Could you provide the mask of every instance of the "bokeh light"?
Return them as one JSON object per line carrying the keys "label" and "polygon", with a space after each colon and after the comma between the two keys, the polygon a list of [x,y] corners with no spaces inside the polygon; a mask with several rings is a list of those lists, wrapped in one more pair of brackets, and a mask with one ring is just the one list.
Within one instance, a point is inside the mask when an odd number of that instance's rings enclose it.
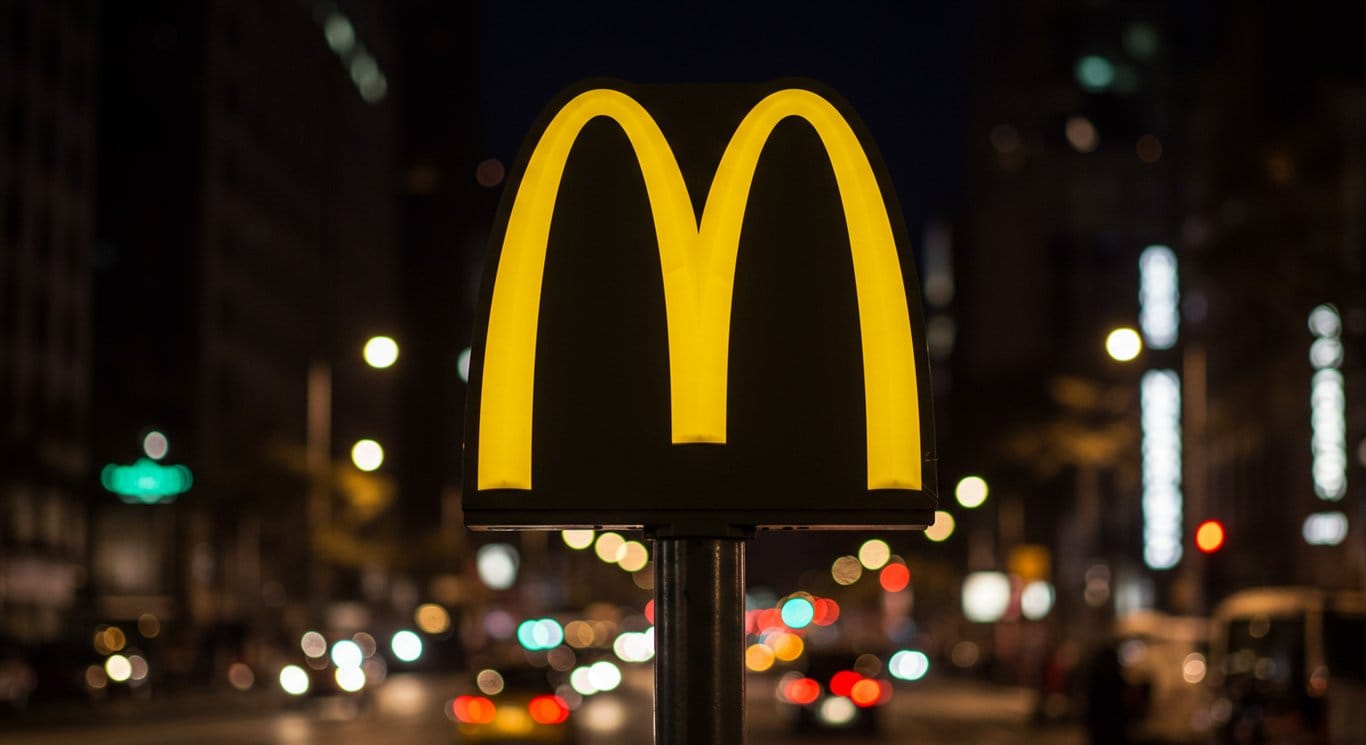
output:
{"label": "bokeh light", "polygon": [[815,606],[811,601],[803,597],[793,597],[785,601],[781,607],[781,615],[783,623],[791,629],[803,629],[812,623],[815,617]]}
{"label": "bokeh light", "polygon": [[929,658],[923,652],[916,650],[901,650],[892,655],[888,664],[888,671],[892,676],[901,680],[912,681],[920,680],[928,673],[930,666]]}
{"label": "bokeh light", "polygon": [[227,672],[227,677],[230,685],[235,689],[239,691],[248,691],[254,684],[254,675],[249,666],[241,662],[235,662],[229,665]]}
{"label": "bokeh light", "polygon": [[391,638],[390,647],[394,657],[400,661],[409,663],[414,662],[421,657],[423,650],[423,643],[420,637],[412,631],[404,629],[396,632]]}
{"label": "bokeh light", "polygon": [[372,439],[361,439],[354,444],[351,450],[352,463],[360,470],[368,472],[378,469],[384,462],[384,450],[378,442]]}
{"label": "bokeh light", "polygon": [[437,635],[445,633],[450,627],[450,619],[449,614],[442,606],[432,603],[428,603],[419,606],[415,611],[414,620],[419,629],[428,634]]}
{"label": "bokeh light", "polygon": [[989,494],[989,488],[987,482],[979,476],[971,475],[960,479],[955,488],[955,498],[961,506],[971,509],[981,506],[986,500]]}
{"label": "bokeh light", "polygon": [[858,558],[862,566],[869,570],[877,570],[886,564],[891,555],[890,547],[886,542],[880,539],[870,539],[862,544],[858,552]]}
{"label": "bokeh light", "polygon": [[476,677],[476,684],[480,691],[485,694],[491,696],[501,694],[505,687],[505,681],[502,675],[498,671],[491,669],[484,669],[479,672]]}
{"label": "bokeh light", "polygon": [[951,513],[941,510],[935,512],[935,520],[924,532],[925,537],[934,542],[941,542],[947,540],[953,533],[956,527],[956,522]]}
{"label": "bokeh light", "polygon": [[520,564],[520,558],[516,549],[508,543],[492,543],[479,548],[476,557],[476,566],[478,575],[483,583],[491,589],[502,590],[510,588],[516,581]]}
{"label": "bokeh light", "polygon": [[379,369],[389,368],[397,361],[399,354],[399,348],[395,340],[387,336],[376,336],[369,339],[363,347],[363,356],[366,362],[372,367]]}
{"label": "bokeh light", "polygon": [[116,654],[111,656],[106,660],[104,668],[106,674],[110,681],[118,683],[126,682],[132,676],[132,667],[128,658],[120,654]]}
{"label": "bokeh light", "polygon": [[334,665],[340,668],[359,668],[365,658],[363,652],[358,644],[351,640],[340,640],[333,645],[330,657]]}
{"label": "bokeh light", "polygon": [[579,550],[587,549],[589,546],[593,545],[595,534],[593,530],[581,529],[570,529],[561,531],[561,536],[564,543],[572,549]]}
{"label": "bokeh light", "polygon": [[637,541],[627,541],[619,552],[618,566],[622,569],[629,572],[635,572],[643,569],[649,560],[648,551],[644,545]]}
{"label": "bokeh light", "polygon": [[169,440],[165,434],[156,430],[152,430],[145,435],[142,442],[143,452],[150,458],[154,460],[161,460],[168,454],[169,448]]}
{"label": "bokeh light", "polygon": [[1121,327],[1113,330],[1108,334],[1105,342],[1106,350],[1110,357],[1117,361],[1124,362],[1131,361],[1139,356],[1142,350],[1142,340],[1138,332],[1132,328],[1126,327]]}
{"label": "bokeh light", "polygon": [[911,576],[908,566],[898,563],[889,563],[880,571],[879,581],[882,588],[888,592],[901,592],[908,587]]}
{"label": "bokeh light", "polygon": [[599,535],[595,544],[595,552],[599,559],[608,563],[617,563],[624,556],[626,540],[617,533],[608,531]]}
{"label": "bokeh light", "polygon": [[858,558],[853,556],[842,556],[833,563],[831,571],[832,577],[837,584],[846,586],[856,583],[863,573],[862,565]]}
{"label": "bokeh light", "polygon": [[319,633],[315,631],[309,631],[302,635],[300,643],[301,650],[310,658],[316,658],[321,657],[327,652],[327,643],[324,637]]}
{"label": "bokeh light", "polygon": [[764,644],[755,643],[746,648],[745,659],[746,668],[754,672],[764,672],[772,668],[775,658],[773,650]]}
{"label": "bokeh light", "polygon": [[290,664],[282,668],[278,677],[281,688],[287,693],[294,696],[304,695],[309,690],[310,684],[308,673],[299,666]]}

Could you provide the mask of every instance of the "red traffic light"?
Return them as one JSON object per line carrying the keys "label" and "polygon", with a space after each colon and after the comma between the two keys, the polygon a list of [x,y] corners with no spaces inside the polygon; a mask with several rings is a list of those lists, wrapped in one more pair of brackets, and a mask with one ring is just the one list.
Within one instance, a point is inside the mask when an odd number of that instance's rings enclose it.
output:
{"label": "red traffic light", "polygon": [[1211,554],[1221,549],[1225,541],[1225,532],[1223,524],[1216,520],[1206,520],[1198,526],[1195,536],[1195,544],[1202,553]]}

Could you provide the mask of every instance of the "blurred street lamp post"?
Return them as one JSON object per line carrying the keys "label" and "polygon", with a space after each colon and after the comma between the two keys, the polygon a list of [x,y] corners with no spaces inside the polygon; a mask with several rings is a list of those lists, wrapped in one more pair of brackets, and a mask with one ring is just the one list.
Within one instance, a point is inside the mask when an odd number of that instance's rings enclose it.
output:
{"label": "blurred street lamp post", "polygon": [[[306,463],[309,476],[307,515],[309,542],[309,580],[310,610],[316,618],[321,615],[330,588],[328,567],[322,555],[323,537],[332,522],[332,367],[328,360],[315,360],[309,367],[307,383]],[[387,369],[396,362],[399,352],[397,343],[391,337],[377,336],[368,340],[363,350],[363,356],[368,365],[377,369]],[[361,470],[375,470],[383,460],[383,452],[378,443],[362,439],[353,450],[353,459]],[[361,457],[355,456],[355,451],[364,451]]]}

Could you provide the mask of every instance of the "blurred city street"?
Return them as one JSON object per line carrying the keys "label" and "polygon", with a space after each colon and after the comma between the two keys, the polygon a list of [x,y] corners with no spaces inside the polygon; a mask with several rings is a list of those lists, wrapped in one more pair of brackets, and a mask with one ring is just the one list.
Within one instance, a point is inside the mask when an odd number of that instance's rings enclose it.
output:
{"label": "blurred city street", "polygon": [[[401,676],[390,680],[359,710],[319,703],[282,710],[263,709],[225,695],[220,698],[221,711],[212,711],[205,701],[200,712],[166,711],[156,714],[124,712],[72,717],[80,721],[32,731],[8,732],[0,728],[0,742],[30,745],[232,745],[435,745],[462,742],[441,710],[454,681],[430,676]],[[884,717],[881,732],[874,736],[834,733],[794,734],[773,707],[772,685],[751,686],[747,724],[749,745],[777,745],[799,741],[816,745],[852,745],[856,743],[886,743],[890,745],[954,745],[967,742],[983,745],[1078,745],[1085,741],[1078,727],[1062,725],[1035,727],[1030,722],[1033,694],[1021,689],[958,681],[930,681],[900,690]],[[651,694],[646,677],[638,675],[618,692],[591,702],[577,728],[581,745],[634,745],[652,741]]]}

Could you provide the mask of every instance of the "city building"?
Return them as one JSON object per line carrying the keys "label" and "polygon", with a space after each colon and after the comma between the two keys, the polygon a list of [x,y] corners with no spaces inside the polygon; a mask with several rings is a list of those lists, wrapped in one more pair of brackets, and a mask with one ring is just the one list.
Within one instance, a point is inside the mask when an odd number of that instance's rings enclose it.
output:
{"label": "city building", "polygon": [[88,578],[86,570],[90,510],[95,490],[89,447],[92,392],[92,252],[95,212],[95,113],[97,108],[98,34],[97,4],[86,0],[44,2],[17,0],[0,11],[0,636],[27,643],[49,640],[70,629],[81,608]]}
{"label": "city building", "polygon": [[[361,349],[371,335],[398,336],[396,108],[390,78],[395,53],[393,23],[379,2],[245,3],[208,0],[126,6],[103,17],[96,268],[96,461],[125,465],[149,456],[144,438],[155,430],[169,443],[163,463],[186,467],[194,484],[167,504],[125,503],[111,494],[100,494],[92,542],[91,581],[97,619],[123,623],[149,613],[164,621],[171,637],[213,650],[174,664],[185,675],[219,668],[248,645],[294,626],[326,622],[334,594],[380,601],[387,590],[391,506],[398,492],[392,476],[396,389],[393,370],[367,367]],[[389,463],[368,474],[350,465],[352,444],[364,438],[389,446]]]}

